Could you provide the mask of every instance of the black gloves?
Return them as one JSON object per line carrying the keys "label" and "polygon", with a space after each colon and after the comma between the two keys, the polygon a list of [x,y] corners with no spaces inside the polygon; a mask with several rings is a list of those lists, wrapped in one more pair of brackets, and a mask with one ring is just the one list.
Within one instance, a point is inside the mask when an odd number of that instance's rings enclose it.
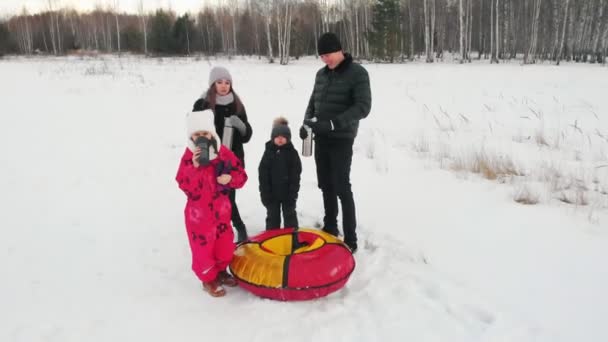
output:
{"label": "black gloves", "polygon": [[[334,129],[333,125],[331,121],[332,120],[324,121],[314,121],[310,119],[306,119],[305,121],[304,119],[304,124],[308,126],[312,129],[315,134],[320,135],[326,135]],[[302,136],[302,130],[301,128],[300,133]]]}
{"label": "black gloves", "polygon": [[308,132],[304,126],[301,126],[300,130],[299,131],[299,135],[302,140],[306,139],[308,136]]}

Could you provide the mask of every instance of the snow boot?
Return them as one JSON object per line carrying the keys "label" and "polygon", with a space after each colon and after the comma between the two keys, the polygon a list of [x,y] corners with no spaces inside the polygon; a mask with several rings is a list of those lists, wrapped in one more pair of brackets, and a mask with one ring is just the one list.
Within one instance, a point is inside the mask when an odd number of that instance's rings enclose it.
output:
{"label": "snow boot", "polygon": [[352,254],[355,254],[358,248],[357,243],[358,242],[345,241],[345,243],[349,248]]}
{"label": "snow boot", "polygon": [[209,282],[203,282],[203,287],[204,291],[208,292],[211,296],[216,297],[223,297],[226,293],[225,289],[221,286],[220,282],[217,279]]}
{"label": "snow boot", "polygon": [[326,233],[330,234],[336,237],[340,236],[339,235],[339,232],[337,228],[330,228],[326,226],[322,228],[322,231]]}
{"label": "snow boot", "polygon": [[218,273],[217,279],[221,285],[224,285],[230,287],[236,287],[238,283],[237,284],[237,279],[230,274],[225,270]]}

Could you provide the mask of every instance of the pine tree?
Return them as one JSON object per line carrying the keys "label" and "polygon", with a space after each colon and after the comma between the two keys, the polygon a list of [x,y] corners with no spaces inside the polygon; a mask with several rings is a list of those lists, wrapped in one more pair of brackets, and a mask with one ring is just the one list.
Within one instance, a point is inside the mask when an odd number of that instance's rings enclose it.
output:
{"label": "pine tree", "polygon": [[195,33],[194,22],[190,19],[188,13],[177,19],[173,27],[172,34],[172,39],[173,45],[171,49],[173,53],[184,54],[188,55],[191,53],[192,35]]}
{"label": "pine tree", "polygon": [[372,8],[373,13],[372,28],[373,31],[369,33],[371,48],[372,46],[373,56],[382,60],[386,60],[393,62],[399,51],[400,31],[399,22],[400,24],[400,15],[399,4],[397,0],[379,0]]}
{"label": "pine tree", "polygon": [[151,19],[150,24],[150,38],[149,45],[152,52],[159,53],[169,53],[173,44],[171,33],[172,31],[172,23],[173,19],[170,14],[162,10],[157,10],[155,14]]}
{"label": "pine tree", "polygon": [[8,29],[8,25],[5,23],[0,23],[0,56],[3,56],[5,54],[16,52],[16,46],[14,42]]}

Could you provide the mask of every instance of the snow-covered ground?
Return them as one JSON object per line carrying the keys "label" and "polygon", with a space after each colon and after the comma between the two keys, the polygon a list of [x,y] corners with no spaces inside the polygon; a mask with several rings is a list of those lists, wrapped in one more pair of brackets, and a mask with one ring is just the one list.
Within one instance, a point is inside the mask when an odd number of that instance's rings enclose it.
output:
{"label": "snow-covered ground", "polygon": [[[366,65],[372,82],[373,110],[363,122],[355,145],[352,178],[357,205],[361,247],[356,256],[357,268],[345,288],[325,298],[309,302],[285,303],[260,299],[239,289],[230,289],[227,296],[218,300],[205,294],[189,268],[190,256],[183,221],[184,198],[173,178],[185,146],[184,115],[206,86],[209,67],[220,63],[232,71],[236,92],[242,97],[255,132],[246,148],[246,162],[250,180],[236,198],[251,233],[262,231],[265,215],[257,189],[257,168],[275,116],[289,117],[295,138],[320,62],[310,57],[285,66],[269,65],[262,60],[148,59],[125,57],[94,59],[0,59],[0,270],[0,340],[15,342],[48,341],[198,341],[202,339],[238,341],[607,341],[606,318],[608,314],[608,194],[608,68],[587,65],[535,66],[474,64],[470,65],[444,64]],[[306,157],[299,202],[300,224],[310,226],[322,217],[321,193],[316,187],[314,161]]]}

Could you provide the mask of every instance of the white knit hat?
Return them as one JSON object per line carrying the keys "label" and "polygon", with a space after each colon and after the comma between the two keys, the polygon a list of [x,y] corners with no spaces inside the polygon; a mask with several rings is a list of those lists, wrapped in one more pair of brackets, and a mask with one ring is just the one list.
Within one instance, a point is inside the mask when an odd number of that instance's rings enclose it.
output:
{"label": "white knit hat", "polygon": [[221,140],[215,129],[214,120],[214,115],[211,109],[205,109],[207,110],[191,112],[186,115],[186,129],[188,145],[189,149],[194,152],[195,148],[194,142],[192,141],[191,137],[195,132],[202,131],[206,131],[211,132],[216,142],[218,150],[219,150],[221,144]]}
{"label": "white knit hat", "polygon": [[209,74],[209,86],[212,86],[216,81],[221,80],[228,80],[232,85],[232,78],[230,72],[225,67],[219,66],[217,66],[212,68]]}

